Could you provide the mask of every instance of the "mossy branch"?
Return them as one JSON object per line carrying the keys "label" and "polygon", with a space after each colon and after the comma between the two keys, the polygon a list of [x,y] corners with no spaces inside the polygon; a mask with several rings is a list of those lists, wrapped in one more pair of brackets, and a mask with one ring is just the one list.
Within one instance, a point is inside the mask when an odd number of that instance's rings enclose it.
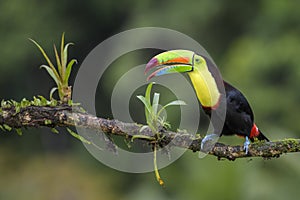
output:
{"label": "mossy branch", "polygon": [[[0,124],[2,129],[9,131],[15,129],[19,134],[21,128],[35,127],[33,128],[48,127],[52,128],[59,127],[64,127],[75,126],[88,129],[100,130],[107,134],[121,136],[119,137],[131,138],[135,135],[154,136],[150,128],[140,128],[144,125],[133,123],[126,123],[116,120],[111,120],[97,117],[82,111],[76,106],[74,110],[70,105],[51,105],[41,106],[31,105],[17,108],[11,104],[10,106],[2,105],[0,109]],[[225,158],[231,160],[235,160],[236,158],[253,157],[258,157],[269,158],[278,157],[285,153],[300,152],[300,139],[285,139],[271,142],[260,142],[252,143],[249,147],[249,152],[246,156],[242,146],[231,146],[220,143],[216,143],[215,147],[208,154],[213,155],[220,159]],[[200,151],[201,137],[199,136],[194,136],[185,132],[172,132],[161,129],[160,133],[163,137],[158,141],[156,141],[160,147],[171,144],[171,146],[188,149],[194,152]],[[139,140],[143,140],[151,143],[154,141],[147,139],[151,137],[140,137]]]}

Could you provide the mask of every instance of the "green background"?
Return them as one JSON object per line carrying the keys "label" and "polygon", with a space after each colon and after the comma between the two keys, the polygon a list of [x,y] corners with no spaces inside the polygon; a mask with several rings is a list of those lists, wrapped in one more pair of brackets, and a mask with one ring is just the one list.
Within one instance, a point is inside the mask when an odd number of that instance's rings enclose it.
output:
{"label": "green background", "polygon": [[[90,0],[86,1],[72,0],[74,1],[2,0],[0,4],[0,83],[1,99],[9,99],[20,100],[24,97],[31,100],[33,95],[43,95],[47,97],[54,83],[44,70],[38,68],[44,61],[37,49],[27,38],[32,38],[38,41],[53,58],[52,44],[59,43],[62,31],[66,33],[66,40],[74,42],[75,46],[70,48],[70,56],[78,59],[79,63],[74,69],[71,78],[71,85],[76,77],[76,71],[85,57],[98,43],[113,35],[125,30],[138,27],[153,26],[174,29],[190,36],[202,44],[214,59],[222,73],[224,78],[244,92],[255,113],[256,121],[267,137],[273,140],[294,137],[299,139],[300,95],[300,22],[299,1],[273,1],[269,0],[255,1],[184,1],[175,0],[159,1],[155,0],[109,1]],[[138,199],[251,199],[294,199],[299,197],[300,169],[299,155],[295,154],[283,155],[280,159],[264,160],[259,158],[251,159],[239,159],[233,162],[227,161],[220,161],[210,156],[200,160],[195,153],[187,152],[177,161],[160,171],[167,186],[162,189],[155,180],[154,173],[138,174],[129,174],[110,169],[93,158],[79,141],[68,135],[62,128],[60,134],[54,134],[47,128],[25,130],[21,137],[14,132],[0,132],[0,199],[111,199],[133,200]],[[108,107],[111,87],[125,69],[119,69],[119,72],[109,73],[103,81],[109,86],[99,91],[103,99],[99,98],[98,115],[102,117],[111,117]],[[147,62],[154,54],[150,52],[135,53],[116,62],[115,65],[133,66]],[[243,140],[235,137],[222,138],[222,142],[242,144]],[[140,103],[136,108],[132,106],[131,113],[137,113],[136,118],[143,122]]]}

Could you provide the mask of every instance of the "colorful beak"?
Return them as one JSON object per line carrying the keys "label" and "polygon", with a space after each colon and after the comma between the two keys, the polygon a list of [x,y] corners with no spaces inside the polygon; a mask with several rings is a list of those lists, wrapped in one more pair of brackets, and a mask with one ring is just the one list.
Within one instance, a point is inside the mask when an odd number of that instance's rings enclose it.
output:
{"label": "colorful beak", "polygon": [[189,72],[193,70],[193,58],[195,54],[194,52],[186,50],[173,50],[171,51],[164,52],[162,53],[157,55],[150,60],[147,64],[145,70],[145,74],[150,70],[154,68],[158,68],[158,69],[148,76],[147,80],[149,80],[154,77],[163,75],[167,74],[176,73]]}

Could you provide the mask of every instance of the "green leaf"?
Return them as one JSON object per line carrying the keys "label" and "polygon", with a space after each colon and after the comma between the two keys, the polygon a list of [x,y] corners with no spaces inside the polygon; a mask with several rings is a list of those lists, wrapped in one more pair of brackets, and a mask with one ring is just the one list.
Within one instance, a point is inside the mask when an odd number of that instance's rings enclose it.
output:
{"label": "green leaf", "polygon": [[170,129],[171,128],[171,124],[168,122],[164,120],[166,119],[163,119],[162,123],[161,123],[163,127],[167,127],[165,128]]}
{"label": "green leaf", "polygon": [[160,95],[159,93],[154,93],[152,105],[152,113],[154,116],[157,115],[157,112]]}
{"label": "green leaf", "polygon": [[67,104],[68,102],[68,106],[73,106],[73,102],[72,99],[68,99],[68,100]]}
{"label": "green leaf", "polygon": [[79,106],[79,111],[83,113],[86,113],[86,110],[84,108],[80,107]]}
{"label": "green leaf", "polygon": [[91,142],[87,140],[73,131],[71,129],[67,128],[67,130],[71,135],[84,143],[91,144]]}
{"label": "green leaf", "polygon": [[46,106],[48,104],[48,100],[44,97],[40,95],[37,96],[40,98],[41,104],[42,106]]}
{"label": "green leaf", "polygon": [[149,102],[150,105],[150,101],[151,95],[150,97],[151,93],[152,87],[154,83],[155,82],[150,82],[152,83],[149,83],[146,89],[145,95],[145,99]]}
{"label": "green leaf", "polygon": [[63,83],[66,85],[68,85],[68,81],[71,73],[72,67],[74,64],[77,64],[77,60],[76,59],[72,59],[68,64],[66,69],[65,76],[63,78]]}
{"label": "green leaf", "polygon": [[20,107],[23,108],[31,105],[30,101],[25,98],[23,98],[20,103]]}
{"label": "green leaf", "polygon": [[22,132],[21,128],[17,128],[15,129],[18,135],[21,136],[22,136]]}
{"label": "green leaf", "polygon": [[60,73],[60,78],[64,77],[63,76],[62,64],[59,57],[57,50],[55,45],[54,44],[54,49],[57,65],[59,75]]}
{"label": "green leaf", "polygon": [[54,133],[58,134],[59,132],[57,129],[53,128],[51,128],[51,131]]}
{"label": "green leaf", "polygon": [[2,125],[0,125],[0,129],[3,131],[6,131]]}
{"label": "green leaf", "polygon": [[74,43],[70,43],[66,44],[63,50],[63,55],[62,53],[64,60],[63,58],[62,62],[64,65],[65,66],[66,66],[68,55],[68,50],[69,46],[74,45]]}
{"label": "green leaf", "polygon": [[[148,113],[152,112],[151,111],[151,107],[150,103],[146,100],[146,98],[140,95],[138,95],[137,97],[141,102],[142,100],[143,105],[144,103],[145,109],[145,114]],[[146,115],[146,120],[148,120],[147,116]]]}
{"label": "green leaf", "polygon": [[150,82],[152,83],[149,83],[146,89],[145,96],[145,100],[147,101],[148,105],[149,105],[147,109],[148,109],[148,113],[145,107],[145,114],[146,120],[148,124],[151,123],[151,120],[149,115],[151,115],[151,110],[152,110],[150,102],[151,102],[151,95],[150,97],[151,93],[152,87],[154,83],[155,82]]}
{"label": "green leaf", "polygon": [[51,106],[57,106],[58,105],[58,101],[54,99],[51,99],[50,103],[48,104]]}
{"label": "green leaf", "polygon": [[40,106],[41,105],[41,101],[38,97],[37,99],[34,95],[33,99],[32,104],[36,106]]}
{"label": "green leaf", "polygon": [[28,39],[33,42],[38,48],[46,60],[48,64],[56,75],[57,77],[58,75],[58,74],[54,66],[47,55],[43,49],[37,42],[30,38]]}
{"label": "green leaf", "polygon": [[49,125],[52,124],[52,121],[48,119],[47,118],[44,122],[45,125]]}
{"label": "green leaf", "polygon": [[149,126],[145,125],[141,127],[139,131],[140,132],[144,131],[147,127],[148,129],[148,127]]}
{"label": "green leaf", "polygon": [[186,103],[184,101],[180,100],[175,100],[163,106],[158,113],[158,115],[160,115],[162,111],[166,109],[167,107],[171,106],[175,106],[186,105]]}
{"label": "green leaf", "polygon": [[49,74],[53,79],[56,83],[58,87],[60,85],[59,76],[56,76],[54,71],[53,73],[53,71],[49,66],[45,65],[41,65],[40,68],[42,68],[46,69]]}
{"label": "green leaf", "polygon": [[4,107],[6,104],[6,102],[3,98],[1,101],[1,107]]}
{"label": "green leaf", "polygon": [[18,106],[19,103],[14,100],[10,100],[11,104],[14,106]]}
{"label": "green leaf", "polygon": [[11,131],[12,129],[9,125],[5,124],[3,124],[3,126],[7,131]]}
{"label": "green leaf", "polygon": [[19,113],[21,109],[21,107],[22,106],[18,105],[16,106],[15,107],[15,114]]}
{"label": "green leaf", "polygon": [[54,92],[58,89],[57,87],[53,87],[50,92],[50,100],[54,99],[53,98],[53,96]]}
{"label": "green leaf", "polygon": [[175,100],[163,106],[164,108],[168,108],[166,107],[177,105],[175,106],[187,105],[184,101],[180,100]]}
{"label": "green leaf", "polygon": [[64,52],[63,54],[64,50],[64,46],[65,34],[63,31],[61,39],[60,53],[61,55],[61,61],[62,67],[63,65],[64,67],[66,62],[64,62],[65,58],[64,57]]}

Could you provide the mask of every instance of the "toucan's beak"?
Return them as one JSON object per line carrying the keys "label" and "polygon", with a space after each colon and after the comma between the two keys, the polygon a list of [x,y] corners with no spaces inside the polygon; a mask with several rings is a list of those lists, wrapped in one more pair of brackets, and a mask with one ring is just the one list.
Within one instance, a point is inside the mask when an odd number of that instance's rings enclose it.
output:
{"label": "toucan's beak", "polygon": [[188,72],[192,71],[193,69],[193,58],[195,54],[194,52],[186,50],[173,50],[171,51],[164,52],[162,53],[157,55],[150,60],[147,64],[145,70],[145,74],[150,70],[153,68],[158,68],[158,69],[148,76],[147,80],[149,80],[154,77],[177,72],[177,73]]}

